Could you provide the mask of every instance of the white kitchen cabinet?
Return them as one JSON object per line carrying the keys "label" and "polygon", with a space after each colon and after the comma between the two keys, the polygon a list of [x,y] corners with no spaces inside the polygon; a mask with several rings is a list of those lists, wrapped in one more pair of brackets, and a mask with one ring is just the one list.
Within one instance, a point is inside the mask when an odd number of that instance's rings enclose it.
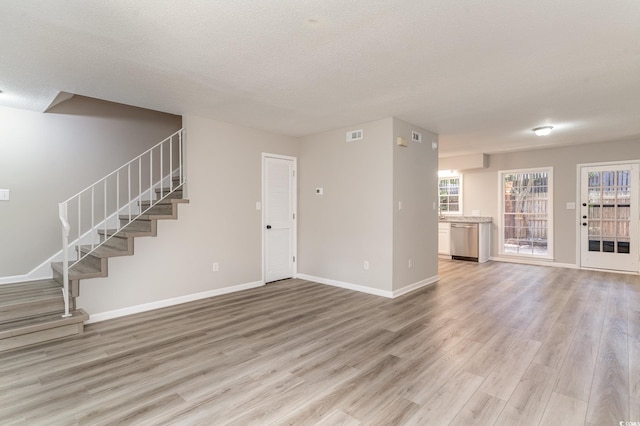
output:
{"label": "white kitchen cabinet", "polygon": [[490,256],[491,242],[490,243],[491,229],[491,223],[479,223],[479,251],[478,262],[483,263],[489,260]]}
{"label": "white kitchen cabinet", "polygon": [[450,256],[450,222],[438,222],[438,254]]}

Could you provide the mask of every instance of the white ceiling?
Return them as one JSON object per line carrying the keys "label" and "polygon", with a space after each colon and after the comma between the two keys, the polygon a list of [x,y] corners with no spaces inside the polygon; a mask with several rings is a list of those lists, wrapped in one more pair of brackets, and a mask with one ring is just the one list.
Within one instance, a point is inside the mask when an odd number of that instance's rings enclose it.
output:
{"label": "white ceiling", "polygon": [[[78,94],[178,114],[196,114],[288,135],[300,136],[392,116],[441,134],[441,156],[526,149],[543,146],[640,138],[640,0],[625,0],[181,0],[1,0],[0,11],[0,105],[44,111],[60,91]],[[536,137],[529,129],[547,123],[556,127],[551,137]]]}

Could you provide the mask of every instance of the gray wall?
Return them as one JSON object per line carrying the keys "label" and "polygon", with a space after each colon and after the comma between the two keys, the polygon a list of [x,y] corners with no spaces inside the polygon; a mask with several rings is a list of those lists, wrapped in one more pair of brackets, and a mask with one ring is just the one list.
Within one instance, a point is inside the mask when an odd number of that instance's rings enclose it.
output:
{"label": "gray wall", "polygon": [[84,97],[77,96],[55,107],[48,114],[0,107],[0,188],[11,189],[11,200],[0,202],[0,233],[2,240],[0,247],[0,277],[26,274],[61,249],[57,204],[71,196],[160,141],[181,127],[181,117]]}
{"label": "gray wall", "polygon": [[[262,244],[261,211],[256,210],[256,202],[261,200],[261,152],[293,156],[298,156],[298,144],[295,138],[281,136],[194,116],[184,116],[184,124],[186,131],[187,191],[190,204],[179,206],[179,219],[175,221],[159,221],[157,238],[136,238],[135,256],[109,259],[109,278],[93,279],[81,283],[81,294],[77,304],[92,314],[110,311],[237,285],[252,283],[262,280]],[[219,272],[212,272],[212,262],[219,262]]]}
{"label": "gray wall", "polygon": [[[438,141],[438,136],[425,130],[400,120],[394,118],[393,125],[393,209],[393,289],[397,290],[408,285],[436,276],[438,271],[437,258],[437,209],[433,209],[433,203],[437,201],[437,184],[438,152],[433,150],[430,143]],[[422,134],[422,143],[411,142],[412,130]],[[398,146],[395,142],[399,136],[409,141],[407,147]],[[399,210],[399,201],[403,202],[402,210]],[[407,264],[412,258],[412,268]]]}
{"label": "gray wall", "polygon": [[577,164],[640,159],[640,140],[580,145],[550,149],[544,149],[502,154],[490,155],[489,167],[485,169],[463,171],[463,180],[464,214],[470,215],[472,210],[479,209],[482,216],[491,216],[495,219],[492,228],[492,256],[498,256],[498,230],[496,225],[498,214],[498,171],[503,170],[552,166],[554,183],[554,254],[556,263],[576,264],[576,244],[577,232],[576,211],[566,209],[566,202],[576,202],[577,177]]}
{"label": "gray wall", "polygon": [[[178,221],[159,221],[157,238],[138,238],[135,245],[135,256],[110,259],[109,277],[82,282],[78,305],[92,314],[105,313],[233,287],[259,284],[262,279],[262,212],[256,209],[256,202],[261,200],[261,161],[263,152],[298,157],[298,272],[389,292],[437,275],[436,213],[431,206],[436,199],[436,153],[430,149],[432,134],[403,122],[390,118],[298,139],[188,115],[183,118],[186,131],[186,192],[191,204],[180,205]],[[43,134],[57,133],[54,152],[80,152],[82,174],[75,169],[58,175],[61,194],[52,196],[53,244],[38,256],[45,258],[58,250],[59,230],[56,217],[56,204],[147,147],[138,147],[123,160],[114,153],[124,140],[133,143],[149,126],[163,135],[154,137],[148,144],[154,144],[181,124],[172,117],[135,109],[119,111],[125,107],[79,98],[76,106],[88,114],[40,114],[11,110],[6,114],[22,117],[14,132],[27,132],[35,127]],[[12,159],[22,170],[32,170],[36,165],[23,143]],[[410,138],[411,130],[421,131],[426,142],[401,149],[395,146],[395,136]],[[20,200],[20,178],[11,181],[3,176],[3,185],[11,188],[16,201]],[[345,142],[346,131],[364,129],[364,140]],[[38,153],[45,144],[33,136],[19,139],[35,145]],[[398,199],[406,205],[402,212],[393,212]],[[26,258],[36,264],[40,262],[29,248]],[[324,187],[324,196],[315,195],[316,187]],[[406,264],[409,255],[415,265],[410,271]],[[212,262],[219,262],[219,272],[212,272]],[[42,237],[34,235],[34,245],[41,245]],[[371,264],[368,271],[362,267],[366,259]],[[5,223],[18,224],[18,218],[11,218]],[[112,107],[114,117],[104,113]]]}
{"label": "gray wall", "polygon": [[[299,273],[387,291],[392,291],[392,237],[393,219],[392,204],[393,170],[392,119],[388,118],[301,138],[299,165],[299,220],[298,227]],[[364,139],[346,143],[346,132],[359,129],[364,131]],[[319,187],[324,188],[324,195],[316,195],[314,190]],[[365,271],[362,264],[367,259],[371,268]]]}

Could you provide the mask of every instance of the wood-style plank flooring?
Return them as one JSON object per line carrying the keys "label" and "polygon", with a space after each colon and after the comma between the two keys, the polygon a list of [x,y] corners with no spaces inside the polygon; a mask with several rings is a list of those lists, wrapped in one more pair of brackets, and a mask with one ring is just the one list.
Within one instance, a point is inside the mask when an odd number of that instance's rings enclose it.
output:
{"label": "wood-style plank flooring", "polygon": [[440,260],[440,281],[434,286],[392,300],[299,280],[278,282],[259,288],[90,325],[82,337],[0,354],[0,425],[217,424],[428,425],[528,425],[611,425],[640,420],[640,280],[638,276],[491,262],[485,264]]}

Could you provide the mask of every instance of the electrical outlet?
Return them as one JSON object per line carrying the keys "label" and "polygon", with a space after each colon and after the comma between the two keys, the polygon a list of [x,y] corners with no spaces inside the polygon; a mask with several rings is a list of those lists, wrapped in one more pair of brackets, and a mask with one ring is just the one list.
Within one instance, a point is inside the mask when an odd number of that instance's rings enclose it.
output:
{"label": "electrical outlet", "polygon": [[400,201],[398,203],[398,210],[402,210],[403,208],[403,203],[404,202]]}
{"label": "electrical outlet", "polygon": [[365,260],[363,264],[364,271],[365,270],[369,270],[369,261]]}
{"label": "electrical outlet", "polygon": [[218,262],[214,262],[212,268],[213,272],[218,272],[219,270],[219,264]]}
{"label": "electrical outlet", "polygon": [[408,268],[411,269],[412,267],[412,263],[413,263],[411,258],[409,258],[408,261]]}

